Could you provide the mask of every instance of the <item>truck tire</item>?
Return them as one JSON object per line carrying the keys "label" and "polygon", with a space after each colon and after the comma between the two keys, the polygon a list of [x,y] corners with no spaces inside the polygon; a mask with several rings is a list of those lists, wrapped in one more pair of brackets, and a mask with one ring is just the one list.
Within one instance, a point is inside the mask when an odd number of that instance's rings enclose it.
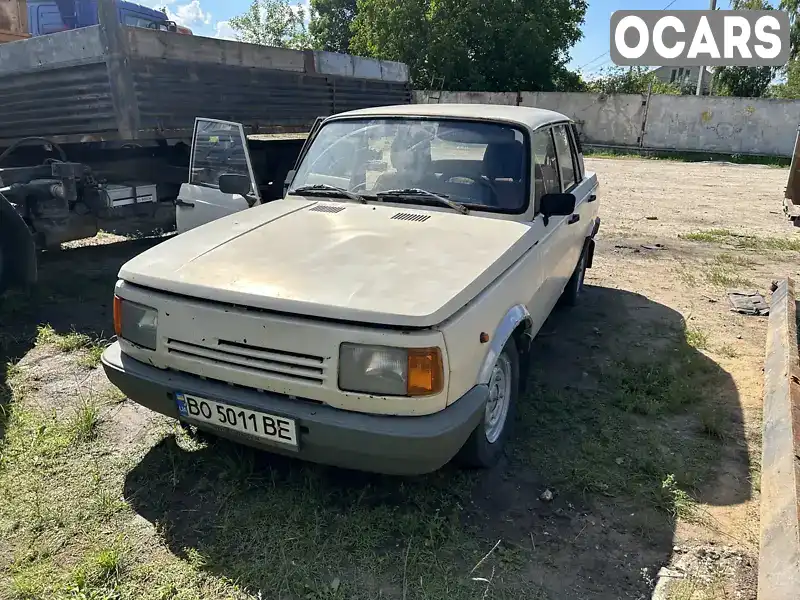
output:
{"label": "truck tire", "polygon": [[0,293],[12,286],[19,286],[25,288],[35,283],[37,279],[37,251],[33,236],[26,223],[4,196],[0,193]]}
{"label": "truck tire", "polygon": [[588,253],[587,251],[588,245],[584,245],[579,261],[564,290],[560,299],[561,304],[565,306],[574,306],[578,303],[583,287],[587,263]]}
{"label": "truck tire", "polygon": [[6,264],[6,253],[4,247],[3,239],[0,237],[0,295],[7,289],[9,279],[8,274],[10,270]]}
{"label": "truck tire", "polygon": [[512,336],[497,357],[489,383],[489,398],[481,420],[466,442],[457,456],[457,462],[466,467],[479,468],[490,468],[495,465],[503,454],[504,448],[511,431],[520,387],[520,373],[519,354]]}

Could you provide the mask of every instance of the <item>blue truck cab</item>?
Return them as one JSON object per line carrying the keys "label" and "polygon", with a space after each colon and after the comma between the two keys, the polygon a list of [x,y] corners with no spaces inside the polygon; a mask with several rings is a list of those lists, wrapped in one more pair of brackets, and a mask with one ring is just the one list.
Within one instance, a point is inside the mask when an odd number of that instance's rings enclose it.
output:
{"label": "blue truck cab", "polygon": [[[44,35],[61,31],[86,27],[99,24],[97,0],[28,0],[28,13],[29,31],[32,36]],[[123,0],[117,0],[120,21],[123,25],[161,29],[169,29],[168,16],[162,11]]]}

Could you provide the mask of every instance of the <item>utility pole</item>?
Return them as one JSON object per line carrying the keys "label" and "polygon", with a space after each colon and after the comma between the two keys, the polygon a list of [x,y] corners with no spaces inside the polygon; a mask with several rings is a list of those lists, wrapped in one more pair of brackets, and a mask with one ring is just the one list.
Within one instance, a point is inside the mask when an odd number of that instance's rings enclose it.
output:
{"label": "utility pole", "polygon": [[[699,70],[698,77],[698,81],[696,91],[696,95],[701,97],[702,93],[704,76],[705,70],[705,66],[701,65]],[[716,10],[716,0],[710,0],[710,10]]]}

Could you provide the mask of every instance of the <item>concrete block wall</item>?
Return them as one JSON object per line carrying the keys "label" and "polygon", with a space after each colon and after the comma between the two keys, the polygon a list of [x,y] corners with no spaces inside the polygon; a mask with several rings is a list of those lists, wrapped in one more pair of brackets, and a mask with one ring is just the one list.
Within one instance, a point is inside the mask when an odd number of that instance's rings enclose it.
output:
{"label": "concrete block wall", "polygon": [[800,124],[800,100],[786,100],[755,98],[710,97],[655,95],[608,95],[584,93],[528,92],[483,93],[479,92],[450,92],[434,93],[419,90],[415,95],[415,103],[437,102],[506,104],[539,107],[563,113],[578,123],[586,143],[602,146],[615,146],[650,149],[778,156],[791,157],[797,129]]}

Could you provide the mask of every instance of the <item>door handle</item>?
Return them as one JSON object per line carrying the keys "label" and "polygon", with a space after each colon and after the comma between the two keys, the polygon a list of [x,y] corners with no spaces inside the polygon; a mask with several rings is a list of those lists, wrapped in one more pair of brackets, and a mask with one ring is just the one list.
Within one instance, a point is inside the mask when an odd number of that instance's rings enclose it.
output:
{"label": "door handle", "polygon": [[189,202],[187,202],[179,198],[175,200],[175,205],[178,206],[189,208],[194,208],[196,204]]}
{"label": "door handle", "polygon": [[577,222],[580,221],[580,215],[576,213],[570,216],[568,220],[568,224],[572,224]]}
{"label": "door handle", "polygon": [[587,202],[588,203],[594,202],[597,198],[597,196],[596,194],[592,194],[588,197]]}

